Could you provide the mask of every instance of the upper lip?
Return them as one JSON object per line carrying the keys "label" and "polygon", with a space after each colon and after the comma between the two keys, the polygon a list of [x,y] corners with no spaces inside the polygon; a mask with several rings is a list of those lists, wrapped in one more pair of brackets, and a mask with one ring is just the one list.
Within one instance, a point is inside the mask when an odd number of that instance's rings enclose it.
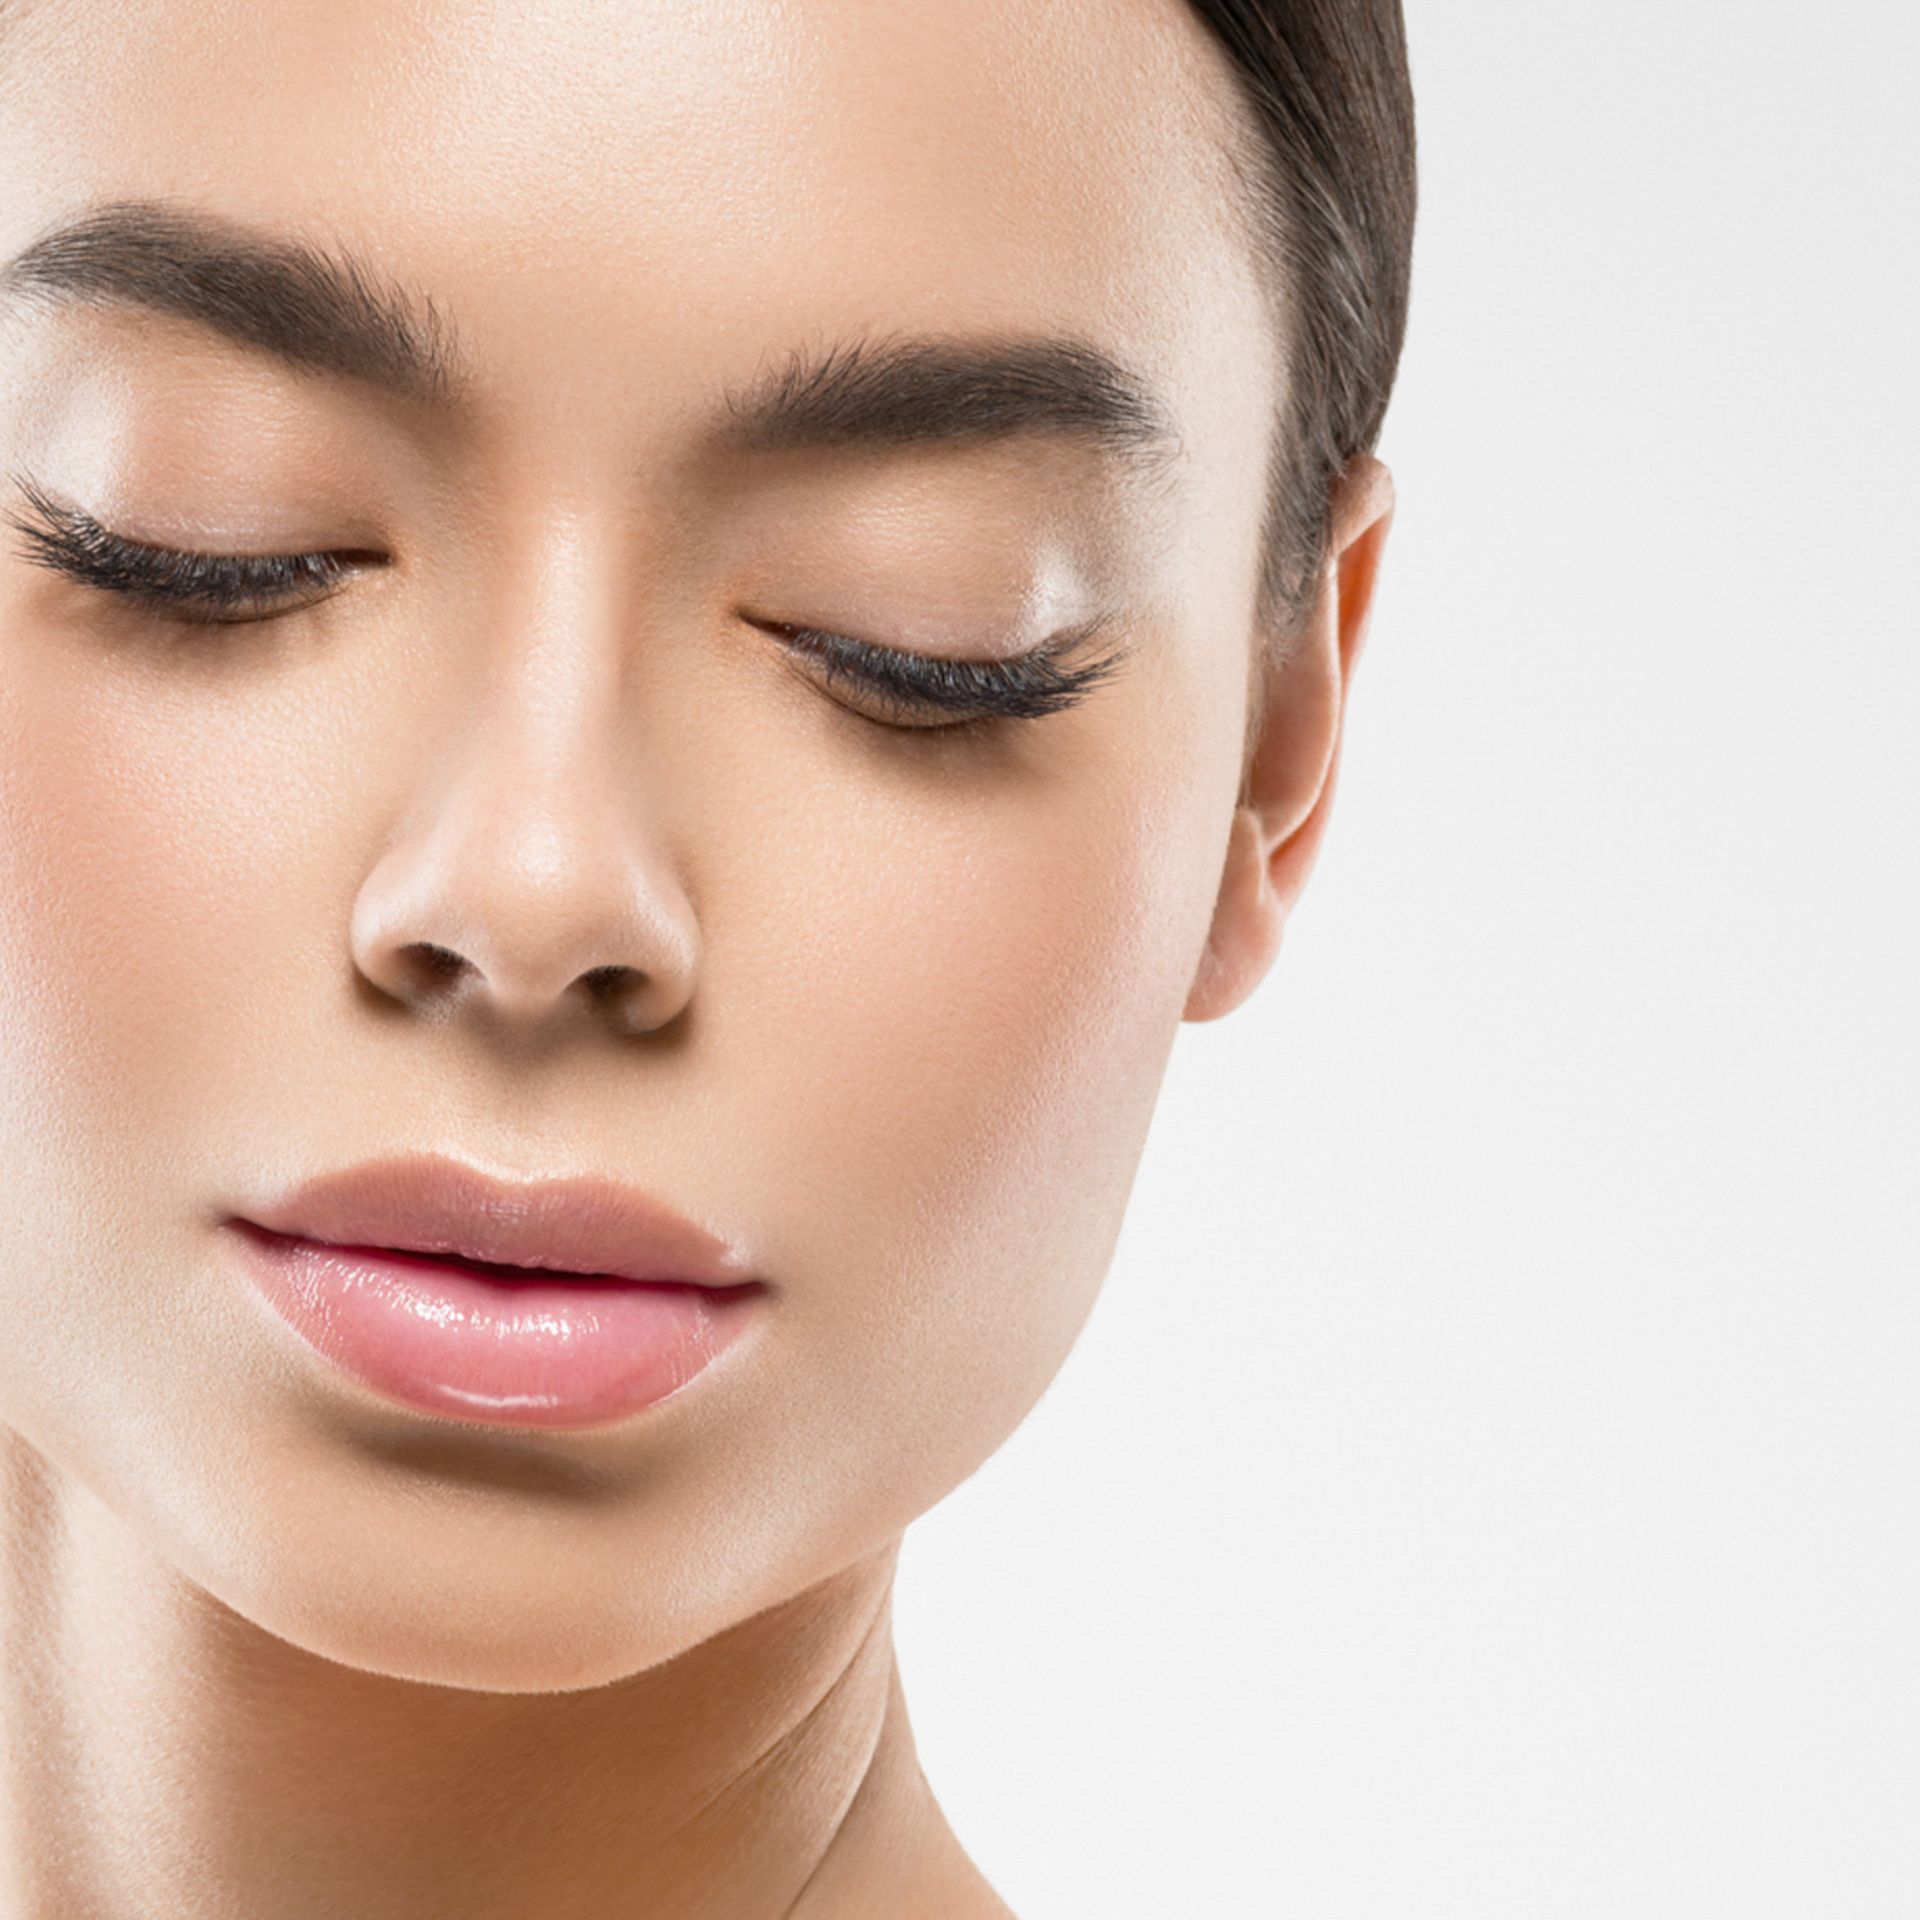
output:
{"label": "upper lip", "polygon": [[272,1231],[336,1245],[451,1255],[466,1260],[644,1281],[676,1281],[712,1287],[734,1285],[754,1278],[737,1251],[719,1237],[640,1190],[591,1175],[502,1181],[459,1160],[436,1154],[414,1154],[357,1165],[302,1181],[236,1217]]}

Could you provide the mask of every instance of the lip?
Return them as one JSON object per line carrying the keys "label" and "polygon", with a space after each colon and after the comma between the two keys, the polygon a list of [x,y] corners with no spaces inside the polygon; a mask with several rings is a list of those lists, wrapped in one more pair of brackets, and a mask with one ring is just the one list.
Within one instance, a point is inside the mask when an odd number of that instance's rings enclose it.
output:
{"label": "lip", "polygon": [[418,1153],[320,1175],[226,1216],[260,1296],[306,1345],[384,1396],[423,1411],[494,1423],[565,1427],[599,1424],[649,1406],[682,1388],[740,1334],[766,1287],[735,1248],[661,1201],[630,1187],[590,1176],[507,1182],[445,1155]]}

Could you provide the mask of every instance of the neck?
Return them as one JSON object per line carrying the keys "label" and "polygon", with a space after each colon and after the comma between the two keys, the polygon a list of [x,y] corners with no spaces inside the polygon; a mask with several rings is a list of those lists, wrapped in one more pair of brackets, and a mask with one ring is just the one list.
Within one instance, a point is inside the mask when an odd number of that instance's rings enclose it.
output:
{"label": "neck", "polygon": [[929,1914],[1002,1913],[952,1842],[918,1768],[891,1645],[891,1591],[899,1542],[660,1666],[606,1687],[533,1695],[474,1692],[367,1673],[307,1652],[253,1625],[160,1559],[106,1505],[11,1431],[0,1427],[0,1908],[21,1920],[120,1920],[156,1912],[541,1914],[550,1920],[631,1915],[660,1920],[825,1920],[879,1898],[920,1898]]}

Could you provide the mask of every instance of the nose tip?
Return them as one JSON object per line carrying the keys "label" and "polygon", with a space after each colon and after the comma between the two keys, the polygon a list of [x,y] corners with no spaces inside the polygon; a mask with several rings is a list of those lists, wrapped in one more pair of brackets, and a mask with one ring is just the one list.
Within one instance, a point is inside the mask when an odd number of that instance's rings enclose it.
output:
{"label": "nose tip", "polygon": [[391,846],[362,889],[351,928],[355,963],[369,984],[414,1011],[519,1033],[586,1017],[621,1032],[651,1032],[673,1020],[690,997],[700,944],[689,901],[662,857],[629,841],[623,859],[608,859],[609,846],[569,835],[562,856],[516,862],[511,838],[450,834],[443,819],[439,834]]}

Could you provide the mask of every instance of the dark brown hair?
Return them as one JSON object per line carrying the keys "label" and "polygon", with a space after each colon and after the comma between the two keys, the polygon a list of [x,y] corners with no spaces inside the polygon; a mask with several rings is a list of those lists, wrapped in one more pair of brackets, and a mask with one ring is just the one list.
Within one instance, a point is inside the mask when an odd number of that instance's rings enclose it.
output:
{"label": "dark brown hair", "polygon": [[1400,0],[1190,0],[1196,12],[1229,53],[1264,138],[1248,172],[1257,232],[1283,343],[1287,395],[1274,424],[1258,610],[1262,630],[1284,642],[1310,610],[1324,556],[1333,485],[1350,458],[1376,444],[1395,377],[1406,321],[1416,197],[1414,113]]}

